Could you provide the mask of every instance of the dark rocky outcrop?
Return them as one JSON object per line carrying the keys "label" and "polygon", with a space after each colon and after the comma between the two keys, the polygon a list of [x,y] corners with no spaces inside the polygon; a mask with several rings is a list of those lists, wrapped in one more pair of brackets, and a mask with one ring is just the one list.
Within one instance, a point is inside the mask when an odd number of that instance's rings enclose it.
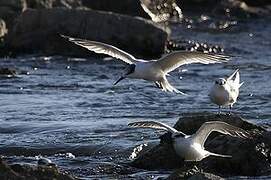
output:
{"label": "dark rocky outcrop", "polygon": [[58,7],[62,7],[70,9],[80,7],[82,6],[81,0],[26,0],[27,8],[40,9],[48,9]]}
{"label": "dark rocky outcrop", "polygon": [[0,38],[4,37],[6,35],[7,31],[6,25],[4,20],[0,19]]}
{"label": "dark rocky outcrop", "polygon": [[157,56],[164,52],[166,42],[168,38],[168,34],[167,32],[150,21],[140,18],[133,18],[128,16],[106,12],[95,11],[91,10],[72,10],[56,8],[54,9],[29,10],[24,11],[18,19],[13,31],[9,33],[6,44],[11,49],[15,52],[34,53],[41,53],[49,55],[55,54],[80,56],[89,54],[89,52],[83,48],[79,47],[68,42],[58,35],[61,34],[102,42],[114,45],[128,52],[143,56]]}
{"label": "dark rocky outcrop", "polygon": [[0,158],[0,179],[3,180],[38,180],[42,179],[47,180],[51,179],[60,180],[72,180],[76,178],[74,178],[66,173],[67,172],[60,172],[57,167],[53,166],[38,166],[26,164],[20,165],[22,164],[12,164],[10,165],[8,164]]}
{"label": "dark rocky outcrop", "polygon": [[96,10],[107,11],[113,12],[121,14],[124,14],[132,16],[138,16],[150,19],[150,18],[148,15],[142,8],[139,0],[90,0],[81,0],[83,6]]}
{"label": "dark rocky outcrop", "polygon": [[210,151],[215,153],[232,155],[232,158],[220,158],[211,156],[199,162],[191,163],[185,162],[179,157],[176,154],[171,143],[171,136],[169,132],[161,136],[161,141],[159,145],[142,154],[139,154],[137,159],[132,162],[132,166],[145,169],[171,169],[182,168],[174,172],[176,177],[183,176],[189,169],[195,165],[199,170],[194,172],[201,172],[215,174],[225,177],[230,176],[236,176],[240,175],[245,176],[254,176],[271,174],[271,132],[266,131],[265,129],[248,122],[236,115],[200,113],[198,114],[187,114],[181,117],[174,127],[179,130],[187,134],[193,134],[205,121],[223,121],[246,130],[250,133],[252,139],[241,139],[223,135],[216,133],[212,133],[205,144],[205,148]]}
{"label": "dark rocky outcrop", "polygon": [[212,173],[207,173],[203,172],[195,166],[190,168],[188,167],[181,168],[173,172],[167,179],[170,180],[186,179],[189,180],[223,180],[223,178],[217,175],[211,174]]}
{"label": "dark rocky outcrop", "polygon": [[26,9],[26,4],[24,0],[0,0],[0,19],[3,19],[5,22],[7,26],[7,29],[11,29],[13,26],[15,18],[25,9]]}

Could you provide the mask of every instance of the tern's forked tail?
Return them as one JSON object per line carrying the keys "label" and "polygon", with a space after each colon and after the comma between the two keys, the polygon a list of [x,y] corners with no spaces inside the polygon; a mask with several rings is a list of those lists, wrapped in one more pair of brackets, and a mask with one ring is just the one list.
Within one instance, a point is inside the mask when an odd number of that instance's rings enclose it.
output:
{"label": "tern's forked tail", "polygon": [[170,84],[165,77],[160,83],[161,87],[162,90],[165,91],[174,92],[179,94],[186,95],[186,94],[182,92],[170,85]]}
{"label": "tern's forked tail", "polygon": [[209,155],[218,157],[231,158],[233,156],[229,155],[225,155],[213,153],[209,152]]}

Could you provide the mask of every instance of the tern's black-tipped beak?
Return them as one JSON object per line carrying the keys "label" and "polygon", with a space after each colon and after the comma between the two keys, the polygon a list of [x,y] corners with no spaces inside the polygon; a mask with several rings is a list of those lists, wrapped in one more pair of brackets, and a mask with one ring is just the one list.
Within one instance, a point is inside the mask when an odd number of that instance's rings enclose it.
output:
{"label": "tern's black-tipped beak", "polygon": [[121,81],[122,80],[126,78],[122,76],[113,84],[115,85]]}

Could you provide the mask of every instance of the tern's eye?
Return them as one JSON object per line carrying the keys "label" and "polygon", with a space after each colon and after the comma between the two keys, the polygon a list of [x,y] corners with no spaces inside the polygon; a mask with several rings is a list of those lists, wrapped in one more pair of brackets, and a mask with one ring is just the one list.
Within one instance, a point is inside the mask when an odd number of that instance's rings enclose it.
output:
{"label": "tern's eye", "polygon": [[217,81],[215,81],[215,84],[219,84],[219,82]]}

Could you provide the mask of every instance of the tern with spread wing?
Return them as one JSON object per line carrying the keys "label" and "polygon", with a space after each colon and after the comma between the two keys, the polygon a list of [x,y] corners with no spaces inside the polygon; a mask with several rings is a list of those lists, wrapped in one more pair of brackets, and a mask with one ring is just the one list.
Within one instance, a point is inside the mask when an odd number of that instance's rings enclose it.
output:
{"label": "tern with spread wing", "polygon": [[204,149],[204,144],[206,140],[211,133],[215,131],[224,134],[229,135],[234,137],[247,138],[249,134],[244,130],[240,128],[230,125],[224,122],[216,121],[204,122],[194,135],[187,135],[182,132],[175,129],[163,123],[154,121],[141,121],[139,122],[130,123],[127,125],[131,127],[142,128],[148,128],[164,130],[172,133],[173,144],[176,154],[183,158],[186,161],[200,161],[205,158],[211,155],[213,156],[226,157],[232,157],[228,155],[223,155],[210,152]]}
{"label": "tern with spread wing", "polygon": [[237,69],[236,71],[227,78],[219,78],[219,79],[215,81],[215,83],[212,87],[210,91],[209,96],[211,101],[219,106],[219,110],[221,106],[229,106],[230,108],[230,110],[235,102],[236,104],[237,99],[239,95],[239,89],[242,85],[243,83],[244,82],[240,83],[240,79],[239,70]]}
{"label": "tern with spread wing", "polygon": [[111,45],[105,44],[100,42],[92,41],[60,35],[64,38],[78,45],[96,53],[105,54],[121,60],[130,65],[129,66],[124,73],[114,84],[115,85],[122,80],[126,78],[141,79],[153,82],[157,85],[156,86],[164,91],[168,91],[178,93],[182,93],[171,85],[167,80],[166,75],[177,68],[185,64],[197,63],[208,64],[226,62],[231,58],[225,55],[215,54],[210,54],[199,52],[193,52],[177,51],[169,54],[163,57],[158,60],[147,60],[137,59],[130,54]]}

